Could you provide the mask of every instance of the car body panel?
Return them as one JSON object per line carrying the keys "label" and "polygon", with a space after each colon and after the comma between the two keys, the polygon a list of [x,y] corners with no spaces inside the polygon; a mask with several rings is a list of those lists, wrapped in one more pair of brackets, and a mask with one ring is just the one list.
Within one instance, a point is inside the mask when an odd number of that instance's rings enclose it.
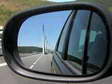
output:
{"label": "car body panel", "polygon": [[[56,47],[55,51],[56,50],[55,52],[57,52],[54,56],[53,57],[52,65],[50,65],[54,68],[53,69],[52,71],[57,74],[64,74],[64,72],[67,76],[68,75],[74,74],[81,75],[81,71],[82,73],[81,68],[81,67],[77,65],[78,64],[73,65],[73,63],[69,61],[71,59],[67,60],[66,61],[66,57],[69,57],[67,55],[68,49],[66,52],[67,47],[69,50],[68,46],[69,45],[65,43],[68,42],[68,44],[70,39],[69,34],[71,34],[72,31],[69,31],[71,28],[68,26],[67,28],[69,29],[65,31],[68,31],[66,33],[68,33],[64,35],[67,37],[63,39],[64,41],[63,45],[64,44],[63,46],[62,44],[63,48],[62,46],[63,52],[63,53],[58,52],[56,51],[58,51],[58,48],[60,43],[59,43],[61,39],[60,39],[63,35],[63,31],[65,30],[62,29],[60,36],[57,43]],[[73,17],[77,16],[75,17],[77,17],[78,13],[77,15],[77,12],[75,16],[75,12],[74,12],[70,15],[72,16],[68,18],[66,23],[65,24],[63,28],[66,28],[66,24],[70,24],[71,26],[71,22],[73,24],[71,21],[75,19],[77,19]],[[92,71],[95,71],[93,68],[98,69],[98,67],[92,64],[88,64],[91,65],[93,67],[92,70],[89,66],[88,73],[92,73]],[[89,26],[90,28],[92,24],[91,24],[91,20],[90,19],[90,23],[89,23],[90,15],[92,14],[89,14],[89,18],[86,23],[91,25]],[[92,29],[94,30],[90,29],[92,30],[89,30],[95,33],[97,33],[95,32],[100,30],[98,30]],[[94,61],[94,55],[93,58],[91,57],[93,59],[89,59],[94,63],[96,63],[92,61]],[[84,27],[86,28],[82,29],[86,32],[87,35],[87,32],[85,31],[87,26]],[[93,15],[95,15],[93,12],[91,17],[93,17]],[[91,42],[93,41],[89,42],[93,44],[95,44]],[[79,57],[80,52],[78,55]],[[71,20],[70,21],[70,22],[67,21]],[[100,27],[102,25],[101,23]],[[81,35],[79,34],[78,34],[79,36]],[[76,67],[73,67],[74,65]],[[96,18],[95,20],[97,21]],[[97,60],[96,62],[98,63]],[[89,13],[91,12],[87,12]],[[95,27],[97,27],[96,25]],[[96,39],[96,35],[95,38]],[[94,41],[96,42],[96,40]],[[88,43],[87,45],[89,45]],[[98,49],[97,51],[99,51]],[[64,55],[62,54],[64,53]],[[77,58],[76,60],[78,60]],[[72,61],[74,61],[73,59]],[[99,38],[99,35],[98,36]],[[85,37],[84,38],[85,40]]]}

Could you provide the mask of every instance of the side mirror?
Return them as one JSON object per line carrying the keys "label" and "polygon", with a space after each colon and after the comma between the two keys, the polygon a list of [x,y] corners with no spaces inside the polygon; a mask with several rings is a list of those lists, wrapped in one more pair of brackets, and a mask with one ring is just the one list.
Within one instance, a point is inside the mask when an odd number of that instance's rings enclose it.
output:
{"label": "side mirror", "polygon": [[76,2],[78,3],[67,3],[49,6],[37,8],[25,11],[16,15],[9,20],[5,27],[5,29],[3,33],[3,42],[2,40],[3,51],[4,57],[9,67],[16,73],[25,77],[29,77],[30,78],[50,81],[65,82],[84,82],[96,80],[103,78],[110,75],[111,73],[110,69],[111,69],[112,58],[111,54],[111,38],[112,30],[111,32],[112,22],[111,24],[112,18],[109,12],[102,6],[98,4],[86,3],[82,3]]}

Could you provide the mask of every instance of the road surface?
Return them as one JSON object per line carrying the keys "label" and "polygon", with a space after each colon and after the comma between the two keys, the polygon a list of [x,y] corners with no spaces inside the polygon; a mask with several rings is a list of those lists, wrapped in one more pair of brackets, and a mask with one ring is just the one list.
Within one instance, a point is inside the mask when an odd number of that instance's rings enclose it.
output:
{"label": "road surface", "polygon": [[[61,83],[53,83],[55,82],[51,83],[53,82],[42,81],[38,80],[34,80],[26,78],[23,77],[16,74],[10,70],[3,58],[4,57],[0,57],[0,84],[63,84]],[[28,59],[27,57],[26,59]],[[29,56],[29,58],[30,58],[30,57]]]}
{"label": "road surface", "polygon": [[23,57],[22,56],[22,60],[25,66],[30,69],[43,72],[47,72],[51,73],[51,64],[52,58],[52,54],[43,54],[45,55],[41,54],[34,54],[29,56]]}
{"label": "road surface", "polygon": [[[26,78],[23,77],[16,74],[9,69],[3,58],[4,57],[0,57],[0,84],[62,84],[62,83],[57,83],[44,81],[34,80]],[[91,83],[90,82],[86,83],[73,83],[75,84],[111,84],[112,80],[112,76],[111,76],[107,78],[102,80],[93,82]],[[64,82],[63,84],[66,84]]]}

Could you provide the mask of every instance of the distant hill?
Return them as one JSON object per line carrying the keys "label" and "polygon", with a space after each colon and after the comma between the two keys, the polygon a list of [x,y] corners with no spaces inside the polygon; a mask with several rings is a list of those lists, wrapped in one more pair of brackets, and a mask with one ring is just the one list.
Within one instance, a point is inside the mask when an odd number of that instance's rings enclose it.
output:
{"label": "distant hill", "polygon": [[16,12],[21,11],[25,9],[35,7],[37,6],[50,4],[52,3],[45,0],[0,0],[0,25],[4,25],[9,18],[16,13]]}
{"label": "distant hill", "polygon": [[42,48],[38,47],[28,46],[22,46],[18,47],[18,49],[19,53],[31,53],[38,52],[42,52]]}

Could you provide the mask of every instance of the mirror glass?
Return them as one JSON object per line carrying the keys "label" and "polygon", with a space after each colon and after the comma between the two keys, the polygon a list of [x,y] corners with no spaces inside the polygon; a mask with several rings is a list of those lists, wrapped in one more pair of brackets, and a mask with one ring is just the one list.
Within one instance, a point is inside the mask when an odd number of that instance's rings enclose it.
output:
{"label": "mirror glass", "polygon": [[[102,19],[97,13],[93,12],[91,17],[91,11],[89,10],[77,10],[79,11],[71,10],[67,10],[65,11],[61,11],[46,13],[29,17],[29,18],[24,21],[20,28],[18,36],[18,52],[21,60],[23,64],[22,66],[32,70],[37,71],[49,73],[65,75],[86,75],[95,74],[95,73],[100,71],[102,68],[105,62],[107,51],[107,36],[105,24]],[[90,36],[88,38],[87,34],[88,35]]]}

